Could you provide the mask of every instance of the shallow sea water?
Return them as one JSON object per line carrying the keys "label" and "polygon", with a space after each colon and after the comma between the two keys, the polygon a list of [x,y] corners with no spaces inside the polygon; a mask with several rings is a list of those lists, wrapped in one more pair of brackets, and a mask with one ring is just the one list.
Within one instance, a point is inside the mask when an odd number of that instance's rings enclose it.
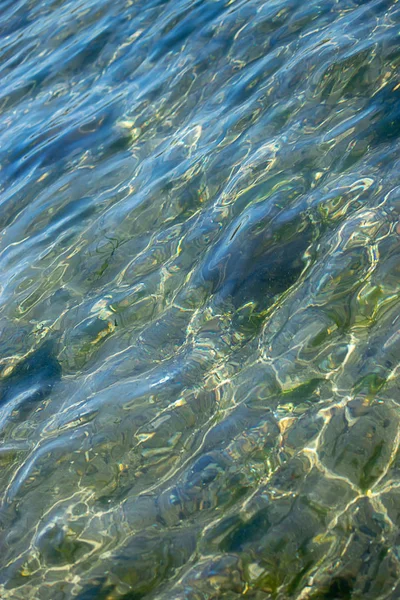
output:
{"label": "shallow sea water", "polygon": [[113,0],[0,0],[0,599],[5,600],[207,600],[287,600],[394,600],[400,597],[399,305],[400,245],[400,2],[380,0]]}

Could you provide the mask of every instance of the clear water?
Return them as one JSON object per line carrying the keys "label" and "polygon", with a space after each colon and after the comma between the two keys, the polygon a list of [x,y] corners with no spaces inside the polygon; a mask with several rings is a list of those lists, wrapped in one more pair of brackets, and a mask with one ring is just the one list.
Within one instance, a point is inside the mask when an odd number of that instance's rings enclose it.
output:
{"label": "clear water", "polygon": [[13,600],[222,599],[280,600],[395,599],[400,596],[399,309],[400,243],[400,4],[393,0],[196,0],[0,0],[0,598]]}

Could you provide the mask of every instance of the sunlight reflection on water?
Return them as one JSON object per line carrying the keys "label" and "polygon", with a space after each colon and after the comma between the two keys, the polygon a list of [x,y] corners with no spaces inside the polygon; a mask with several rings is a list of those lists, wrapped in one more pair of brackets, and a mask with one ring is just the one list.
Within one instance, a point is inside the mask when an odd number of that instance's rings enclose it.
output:
{"label": "sunlight reflection on water", "polygon": [[0,435],[0,597],[7,599],[69,600],[238,598],[315,600],[341,598],[398,599],[399,450],[398,381],[399,334],[400,86],[399,8],[395,1],[325,0],[236,0],[4,1],[0,2]]}

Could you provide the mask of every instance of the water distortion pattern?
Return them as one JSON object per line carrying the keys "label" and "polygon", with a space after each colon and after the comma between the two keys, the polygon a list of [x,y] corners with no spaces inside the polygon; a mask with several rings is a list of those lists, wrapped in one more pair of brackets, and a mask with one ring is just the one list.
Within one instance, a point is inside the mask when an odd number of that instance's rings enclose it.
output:
{"label": "water distortion pattern", "polygon": [[400,4],[393,0],[112,0],[0,0],[0,546],[0,598],[6,600],[396,600],[400,597],[399,306],[400,248]]}

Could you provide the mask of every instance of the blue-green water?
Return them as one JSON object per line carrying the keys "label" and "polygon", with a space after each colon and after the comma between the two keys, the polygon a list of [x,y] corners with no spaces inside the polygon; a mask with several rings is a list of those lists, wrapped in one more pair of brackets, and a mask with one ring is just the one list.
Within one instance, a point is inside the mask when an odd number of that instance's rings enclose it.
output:
{"label": "blue-green water", "polygon": [[0,598],[6,600],[214,600],[348,600],[394,600],[400,597],[399,307],[400,273],[400,6],[396,1],[326,0],[113,0],[0,0]]}

